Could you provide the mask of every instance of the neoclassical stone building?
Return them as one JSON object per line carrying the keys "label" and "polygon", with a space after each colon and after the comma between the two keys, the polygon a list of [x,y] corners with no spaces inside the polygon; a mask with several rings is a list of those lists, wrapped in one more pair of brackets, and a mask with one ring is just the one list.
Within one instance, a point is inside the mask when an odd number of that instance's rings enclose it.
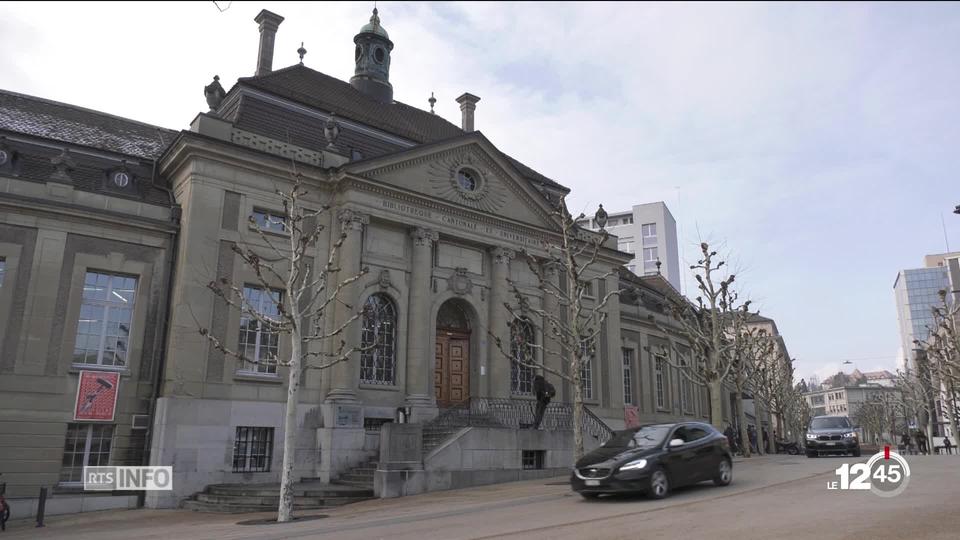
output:
{"label": "neoclassical stone building", "polygon": [[[280,291],[263,289],[232,248],[250,245],[268,260],[271,252],[250,220],[281,242],[285,236],[276,189],[289,185],[294,171],[308,184],[307,208],[331,207],[320,218],[328,234],[313,245],[312,260],[325,261],[333,242],[344,236],[336,263],[345,276],[369,271],[343,293],[344,300],[323,323],[331,329],[365,305],[364,317],[349,328],[347,339],[371,349],[326,371],[305,371],[298,415],[298,474],[330,482],[378,453],[380,425],[396,419],[398,407],[409,411],[411,423],[428,423],[448,409],[476,400],[509,404],[524,415],[532,396],[533,370],[514,364],[493,345],[492,335],[509,342],[509,279],[517,284],[533,305],[556,310],[518,252],[545,255],[544,243],[558,234],[549,212],[568,189],[509,156],[473,127],[478,98],[466,92],[458,98],[463,116],[459,127],[432,113],[393,100],[389,72],[394,46],[375,12],[355,38],[355,74],[347,83],[299,64],[273,71],[273,42],[282,17],[261,11],[257,72],[224,91],[216,80],[204,90],[211,110],[198,114],[188,130],[179,133],[5,92],[0,111],[0,146],[13,160],[0,163],[0,338],[5,356],[0,359],[0,467],[17,495],[27,497],[37,486],[63,483],[67,447],[74,465],[140,463],[174,466],[175,491],[146,494],[147,505],[166,508],[213,483],[276,481],[280,467],[286,368],[241,362],[216,350],[197,330],[205,327],[218,339],[257,360],[284,353],[287,344],[215,297],[206,284],[222,277],[243,288],[247,300],[269,314]],[[617,290],[591,364],[584,371],[586,401],[597,420],[616,430],[631,422],[707,417],[707,394],[649,352],[678,338],[657,329],[650,319],[669,329],[664,305],[685,300],[662,276],[636,277],[626,270],[598,279],[630,259],[612,236],[602,251],[591,286],[595,297]],[[565,469],[573,457],[567,438],[543,433],[468,452],[440,470]],[[120,396],[113,420],[74,422],[79,369],[121,372]],[[107,358],[117,334],[109,288],[99,316],[83,300],[85,285],[102,277],[135,307],[120,324],[126,356],[121,364]],[[557,403],[572,401],[570,386],[549,375],[558,388]],[[72,130],[41,130],[30,113]],[[50,109],[34,113],[16,105],[19,100]],[[86,141],[76,133],[99,131],[102,141]],[[560,358],[547,355],[543,364],[563,370]],[[122,123],[115,136],[98,126]],[[127,184],[117,184],[116,171],[128,173]]]}

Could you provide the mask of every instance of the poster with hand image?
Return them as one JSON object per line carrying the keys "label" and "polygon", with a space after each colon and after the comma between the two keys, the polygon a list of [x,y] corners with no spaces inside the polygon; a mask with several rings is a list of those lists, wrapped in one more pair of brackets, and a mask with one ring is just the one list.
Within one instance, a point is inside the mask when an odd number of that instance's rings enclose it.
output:
{"label": "poster with hand image", "polygon": [[114,417],[119,383],[119,373],[96,371],[81,371],[78,384],[78,388],[75,406],[74,420],[97,421],[113,421]]}

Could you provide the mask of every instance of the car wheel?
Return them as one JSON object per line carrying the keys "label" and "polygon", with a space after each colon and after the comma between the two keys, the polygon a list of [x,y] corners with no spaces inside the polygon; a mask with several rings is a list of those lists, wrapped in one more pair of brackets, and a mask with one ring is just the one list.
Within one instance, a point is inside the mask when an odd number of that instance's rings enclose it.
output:
{"label": "car wheel", "polygon": [[599,498],[600,494],[601,493],[587,492],[580,492],[580,494],[584,499],[591,500],[595,500]]}
{"label": "car wheel", "polygon": [[713,480],[714,484],[718,486],[725,486],[730,484],[732,480],[732,465],[728,459],[723,458],[719,464],[717,474]]}
{"label": "car wheel", "polygon": [[649,483],[648,496],[655,499],[664,499],[669,493],[669,479],[666,471],[662,468],[657,468],[651,475]]}
{"label": "car wheel", "polygon": [[861,452],[860,448],[858,448],[852,452],[854,458],[855,457],[859,457],[861,456]]}

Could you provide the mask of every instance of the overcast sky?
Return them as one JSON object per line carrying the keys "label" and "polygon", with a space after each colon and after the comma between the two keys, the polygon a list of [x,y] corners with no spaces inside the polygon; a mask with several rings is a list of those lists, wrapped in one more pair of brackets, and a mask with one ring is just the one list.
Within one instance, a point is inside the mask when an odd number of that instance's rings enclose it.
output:
{"label": "overcast sky", "polygon": [[[592,212],[600,202],[610,211],[662,199],[680,223],[681,256],[691,261],[700,238],[723,244],[741,273],[737,282],[776,321],[802,376],[834,374],[848,358],[861,370],[895,368],[900,343],[892,285],[899,269],[921,266],[924,254],[946,251],[941,215],[955,251],[960,249],[960,217],[949,212],[960,200],[960,5],[955,3],[811,4],[398,3],[379,2],[381,21],[394,43],[390,78],[398,101],[425,108],[433,90],[439,114],[459,125],[457,97],[466,90],[481,97],[475,125],[498,147],[572,189],[572,208]],[[353,36],[368,19],[372,3],[217,2],[172,3],[133,2],[45,4],[0,3],[0,87],[177,129],[186,128],[196,113],[206,109],[202,89],[217,73],[226,87],[255,70],[258,34],[253,18],[263,7],[286,17],[278,32],[274,68],[297,63],[296,49],[305,42],[307,66],[345,80],[353,74]]]}

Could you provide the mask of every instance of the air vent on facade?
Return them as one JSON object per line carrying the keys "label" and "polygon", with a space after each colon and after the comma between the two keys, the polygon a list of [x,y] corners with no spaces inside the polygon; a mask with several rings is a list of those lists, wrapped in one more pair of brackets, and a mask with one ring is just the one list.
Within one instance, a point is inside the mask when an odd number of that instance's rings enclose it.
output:
{"label": "air vent on facade", "polygon": [[149,428],[150,423],[150,419],[149,415],[133,415],[132,426],[132,430],[144,430]]}

